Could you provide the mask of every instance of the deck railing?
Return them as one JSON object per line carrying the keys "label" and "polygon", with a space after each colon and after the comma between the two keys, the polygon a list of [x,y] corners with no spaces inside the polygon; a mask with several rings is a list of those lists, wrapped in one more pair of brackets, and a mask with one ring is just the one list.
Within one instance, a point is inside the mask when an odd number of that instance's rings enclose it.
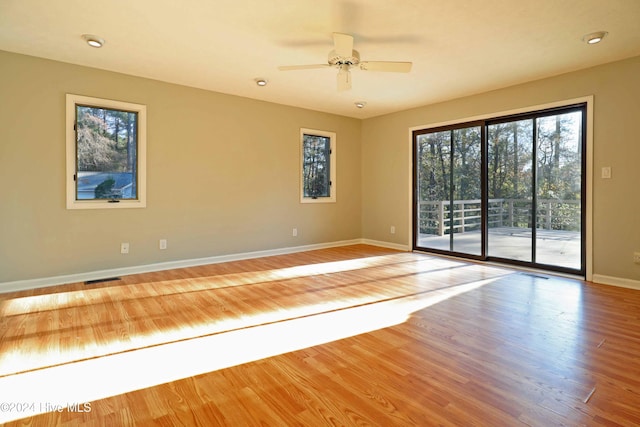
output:
{"label": "deck railing", "polygon": [[[420,201],[419,206],[419,226],[421,234],[443,235],[449,234],[452,227],[454,233],[461,233],[481,230],[481,200],[455,200],[452,205],[450,201]],[[536,225],[538,229],[571,231],[580,231],[580,200],[538,199],[537,204]],[[532,228],[532,200],[522,199],[488,199],[488,228],[507,227]]]}

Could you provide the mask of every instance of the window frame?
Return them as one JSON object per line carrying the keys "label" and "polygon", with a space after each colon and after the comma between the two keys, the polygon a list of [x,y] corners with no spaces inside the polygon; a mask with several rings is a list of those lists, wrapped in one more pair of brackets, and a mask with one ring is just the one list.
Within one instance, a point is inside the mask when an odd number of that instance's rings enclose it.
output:
{"label": "window frame", "polygon": [[[300,146],[300,203],[308,203],[312,204],[317,203],[335,203],[337,199],[336,161],[337,141],[335,132],[326,131],[306,128],[300,128]],[[329,188],[329,197],[319,197],[315,198],[304,195],[304,135],[325,137],[329,138],[330,142],[329,169],[330,167]]]}
{"label": "window frame", "polygon": [[[146,105],[72,94],[66,94],[66,209],[108,209],[141,208],[146,208]],[[137,113],[137,147],[136,151],[137,173],[137,199],[119,199],[115,202],[105,199],[77,199],[76,176],[77,172],[76,109],[78,105],[132,112]]]}

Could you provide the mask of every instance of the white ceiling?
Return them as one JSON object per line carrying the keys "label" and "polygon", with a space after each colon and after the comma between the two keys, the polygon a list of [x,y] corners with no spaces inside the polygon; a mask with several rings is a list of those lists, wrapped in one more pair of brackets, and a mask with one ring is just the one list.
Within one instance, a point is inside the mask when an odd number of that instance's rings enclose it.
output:
{"label": "white ceiling", "polygon": [[[360,118],[366,118],[512,85],[634,56],[640,55],[640,0],[233,0],[0,0],[0,49],[257,99]],[[359,51],[363,60],[413,61],[412,71],[408,74],[352,70],[353,90],[346,92],[336,91],[336,70],[331,68],[296,71],[278,71],[278,65],[324,64],[332,45],[332,32],[348,33],[355,37],[354,48]],[[610,32],[602,43],[591,46],[581,40],[583,35],[600,30]],[[87,33],[99,35],[107,41],[102,49],[89,48],[80,36]],[[269,80],[267,87],[256,87],[254,80],[259,77]],[[357,101],[368,102],[361,111],[353,105]]]}

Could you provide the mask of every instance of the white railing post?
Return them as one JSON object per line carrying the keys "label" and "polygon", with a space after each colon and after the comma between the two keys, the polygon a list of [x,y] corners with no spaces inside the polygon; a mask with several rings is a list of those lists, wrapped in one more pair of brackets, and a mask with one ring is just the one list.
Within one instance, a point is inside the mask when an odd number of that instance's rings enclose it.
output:
{"label": "white railing post", "polygon": [[439,210],[438,217],[439,221],[438,224],[438,232],[440,236],[444,236],[444,201],[440,201],[439,204]]}
{"label": "white railing post", "polygon": [[513,199],[509,199],[508,210],[508,217],[509,227],[513,227],[514,225],[514,203]]}

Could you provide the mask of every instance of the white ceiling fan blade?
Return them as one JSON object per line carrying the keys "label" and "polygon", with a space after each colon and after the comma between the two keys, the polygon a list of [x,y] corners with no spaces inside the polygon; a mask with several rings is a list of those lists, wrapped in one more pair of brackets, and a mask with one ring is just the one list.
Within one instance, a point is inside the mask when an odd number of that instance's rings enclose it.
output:
{"label": "white ceiling fan blade", "polygon": [[373,71],[396,72],[409,73],[412,67],[412,62],[401,62],[379,61],[362,61],[359,65],[362,70]]}
{"label": "white ceiling fan blade", "polygon": [[350,90],[352,86],[351,78],[351,74],[348,66],[341,66],[337,75],[337,91],[343,91]]}
{"label": "white ceiling fan blade", "polygon": [[281,71],[298,70],[312,69],[327,68],[331,66],[328,64],[310,64],[308,65],[298,65],[284,66],[280,66],[277,68]]}
{"label": "white ceiling fan blade", "polygon": [[337,55],[341,57],[351,57],[353,49],[353,36],[347,34],[339,33],[333,33],[334,45],[334,49]]}

